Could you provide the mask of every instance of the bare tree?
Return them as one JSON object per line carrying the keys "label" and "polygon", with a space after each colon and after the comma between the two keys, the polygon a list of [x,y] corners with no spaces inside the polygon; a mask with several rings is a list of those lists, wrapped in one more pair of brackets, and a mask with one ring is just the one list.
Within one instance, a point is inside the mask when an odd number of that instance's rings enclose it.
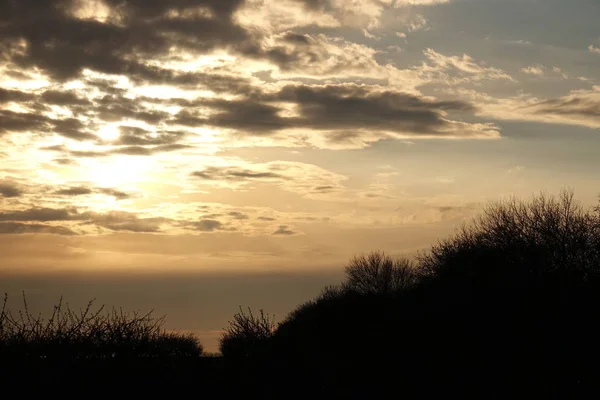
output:
{"label": "bare tree", "polygon": [[235,314],[229,324],[224,333],[220,339],[220,351],[224,356],[243,357],[247,357],[251,356],[257,352],[257,348],[263,344],[273,335],[275,328],[274,316],[267,314],[261,309],[258,315],[254,315],[249,307],[247,314],[240,306],[240,312]]}
{"label": "bare tree", "polygon": [[394,259],[382,252],[372,252],[356,256],[352,258],[345,269],[346,277],[345,288],[354,291],[365,294],[388,294],[403,290],[415,284],[418,278],[417,269],[413,262],[404,258],[398,259]]}
{"label": "bare tree", "polygon": [[[584,279],[600,274],[600,215],[584,208],[574,200],[573,191],[563,191],[558,197],[539,195],[528,201],[523,201],[513,198],[507,201],[492,204],[485,209],[482,215],[469,225],[462,227],[456,235],[437,244],[427,253],[420,255],[419,259],[422,269],[429,275],[437,275],[456,271],[462,274],[488,270],[493,266],[526,275],[531,280],[539,279],[543,275],[567,275]],[[466,264],[471,264],[475,268],[467,268]]]}

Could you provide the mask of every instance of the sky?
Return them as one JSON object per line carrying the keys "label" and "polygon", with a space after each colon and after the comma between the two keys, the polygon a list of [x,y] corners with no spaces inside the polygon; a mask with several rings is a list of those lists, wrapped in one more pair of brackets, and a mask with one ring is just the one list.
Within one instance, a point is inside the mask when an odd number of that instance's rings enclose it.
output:
{"label": "sky", "polygon": [[24,289],[33,308],[47,309],[62,296],[76,307],[95,297],[98,303],[166,314],[167,327],[198,333],[208,350],[215,351],[219,333],[240,305],[264,309],[280,320],[296,305],[313,297],[323,286],[340,281],[345,261],[362,251],[383,250],[394,256],[413,256],[453,232],[491,202],[514,196],[523,198],[570,188],[584,205],[595,205],[600,188],[600,0],[0,0],[0,290],[9,293],[13,302]]}

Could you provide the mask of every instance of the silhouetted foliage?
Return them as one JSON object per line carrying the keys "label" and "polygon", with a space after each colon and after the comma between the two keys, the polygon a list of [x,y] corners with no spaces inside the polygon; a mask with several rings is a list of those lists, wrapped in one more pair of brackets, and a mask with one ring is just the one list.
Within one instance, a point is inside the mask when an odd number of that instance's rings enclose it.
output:
{"label": "silhouetted foliage", "polygon": [[[346,268],[346,280],[339,285],[326,288],[320,295],[291,312],[262,347],[262,362],[252,367],[272,376],[280,392],[293,387],[289,397],[300,397],[318,393],[320,397],[343,398],[380,398],[445,396],[456,395],[481,397],[568,396],[594,391],[600,369],[596,361],[600,355],[600,327],[596,327],[600,298],[600,210],[586,210],[575,201],[572,193],[564,192],[558,197],[538,196],[529,201],[511,200],[490,205],[479,218],[419,256],[415,262],[395,260],[380,251],[354,257]],[[257,371],[253,376],[257,381],[260,375]]]}
{"label": "silhouetted foliage", "polygon": [[411,287],[418,281],[418,275],[416,267],[412,261],[405,258],[399,259],[394,259],[382,252],[372,252],[367,254],[353,257],[345,269],[346,277],[344,284],[345,288],[364,294],[391,294]]}
{"label": "silhouetted foliage", "polygon": [[[15,354],[27,359],[63,359],[66,355],[76,360],[116,361],[105,369],[128,380],[133,370],[145,377],[141,380],[184,386],[204,375],[228,398],[392,398],[467,397],[471,398],[558,397],[596,397],[600,392],[600,349],[598,315],[600,308],[600,207],[585,210],[568,191],[554,197],[542,195],[525,202],[515,199],[487,206],[482,215],[414,260],[394,259],[381,251],[356,256],[346,265],[346,277],[340,284],[326,287],[319,295],[296,308],[279,324],[261,309],[258,315],[240,309],[221,338],[220,347],[223,357],[198,358],[200,348],[195,338],[161,331],[162,318],[116,312],[91,311],[91,304],[81,312],[64,311],[60,302],[48,322],[27,312],[9,314],[4,307],[0,316],[0,355]],[[81,371],[78,363],[71,370],[56,376],[58,369],[45,369],[41,375],[54,382]]]}
{"label": "silhouetted foliage", "polygon": [[197,338],[192,335],[167,332],[162,329],[164,318],[154,318],[151,314],[129,313],[114,309],[107,311],[103,306],[94,310],[92,300],[84,310],[75,311],[64,304],[61,298],[48,319],[30,313],[25,294],[23,294],[23,309],[15,313],[7,309],[8,296],[5,296],[0,318],[0,355],[5,356],[36,359],[107,359],[185,357],[199,357],[203,350]]}
{"label": "silhouetted foliage", "polygon": [[249,307],[247,314],[240,306],[240,311],[234,315],[224,333],[220,339],[220,350],[223,355],[227,357],[244,358],[257,354],[272,335],[275,330],[274,316],[267,315],[261,308],[258,315],[254,315]]}
{"label": "silhouetted foliage", "polygon": [[582,283],[587,280],[597,280],[600,275],[600,220],[597,214],[583,208],[574,199],[573,193],[565,191],[558,198],[540,195],[527,202],[514,199],[489,206],[480,217],[461,229],[457,235],[443,241],[419,258],[422,271],[429,275],[449,279],[456,278],[467,282],[475,278],[478,285],[487,284],[510,286],[529,286],[550,279],[568,284]]}

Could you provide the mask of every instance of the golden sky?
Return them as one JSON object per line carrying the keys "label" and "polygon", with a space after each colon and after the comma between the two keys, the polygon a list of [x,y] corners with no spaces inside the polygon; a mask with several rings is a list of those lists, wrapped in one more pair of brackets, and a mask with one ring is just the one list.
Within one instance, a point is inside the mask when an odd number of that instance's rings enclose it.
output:
{"label": "golden sky", "polygon": [[[600,134],[600,4],[591,1],[445,0],[26,0],[0,3],[0,275],[0,289],[13,292],[32,287],[48,302],[51,291],[35,281],[57,278],[74,298],[97,297],[105,302],[138,303],[111,294],[109,281],[122,278],[132,289],[137,277],[147,282],[171,282],[142,304],[176,315],[181,329],[217,332],[240,304],[252,303],[259,292],[274,293],[256,306],[284,310],[315,294],[319,287],[337,277],[344,261],[355,253],[377,249],[408,255],[424,249],[472,217],[489,201],[571,188],[586,205],[594,203],[600,188]],[[192,317],[169,299],[185,281],[183,275],[207,287],[201,276],[221,281],[223,292],[203,298],[212,304],[227,297],[229,302],[198,324],[184,323]],[[292,296],[291,286],[308,278],[312,283]],[[74,289],[83,275],[91,283],[83,293]],[[251,285],[258,275],[270,282]]]}

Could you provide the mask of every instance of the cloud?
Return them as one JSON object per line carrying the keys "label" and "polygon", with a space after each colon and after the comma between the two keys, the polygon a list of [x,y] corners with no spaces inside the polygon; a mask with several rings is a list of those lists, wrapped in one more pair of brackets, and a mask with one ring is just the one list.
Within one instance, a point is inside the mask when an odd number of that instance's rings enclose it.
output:
{"label": "cloud", "polygon": [[0,222],[0,234],[45,234],[68,235],[76,235],[76,233],[70,229],[62,226],[56,226],[41,224],[36,224],[12,222]]}
{"label": "cloud", "polygon": [[246,220],[249,218],[248,215],[240,212],[234,211],[230,212],[227,215],[231,216],[233,219],[240,220]]}
{"label": "cloud", "polygon": [[74,222],[86,225],[92,225],[114,231],[122,231],[142,233],[152,233],[160,231],[160,225],[169,222],[166,218],[153,217],[147,218],[141,218],[134,213],[122,211],[110,211],[105,213],[91,212],[93,211],[80,212],[73,207],[60,209],[46,208],[34,208],[23,210],[6,211],[0,213],[0,222],[14,222],[18,223],[31,222]]}
{"label": "cloud", "polygon": [[164,223],[170,222],[167,219],[158,217],[154,218],[139,218],[135,213],[120,211],[112,211],[105,213],[87,212],[80,215],[79,218],[87,221],[91,224],[114,231],[122,231],[138,233],[156,233],[161,231],[160,227]]}
{"label": "cloud", "polygon": [[205,219],[198,221],[192,222],[187,224],[195,230],[203,232],[212,232],[218,230],[223,230],[223,225],[220,221],[212,219]]}
{"label": "cloud", "polygon": [[543,76],[544,74],[545,67],[544,67],[540,65],[535,65],[537,66],[530,66],[522,68],[521,71],[527,74],[539,76]]}
{"label": "cloud", "polygon": [[273,172],[259,172],[246,169],[229,168],[209,167],[201,171],[196,171],[192,173],[192,176],[206,180],[220,180],[233,181],[256,180],[288,179],[281,175]]}
{"label": "cloud", "polygon": [[123,192],[119,190],[108,188],[102,188],[98,190],[100,191],[99,192],[108,196],[112,196],[118,200],[122,200],[130,198],[130,194]]}
{"label": "cloud", "polygon": [[86,125],[78,119],[73,118],[55,119],[32,112],[16,112],[4,109],[0,109],[0,134],[11,132],[38,132],[55,133],[68,138],[76,140],[82,140],[97,139],[96,136],[86,131]]}
{"label": "cloud", "polygon": [[492,96],[487,94],[469,90],[455,91],[478,105],[478,114],[482,116],[505,120],[530,121],[554,124],[576,125],[596,128],[600,128],[600,86],[595,86],[590,90],[575,90],[564,96],[555,98],[540,98],[527,94],[506,98]]}
{"label": "cloud", "polygon": [[472,104],[462,101],[438,101],[375,86],[351,84],[301,85],[285,85],[276,92],[257,94],[244,100],[207,100],[200,103],[216,110],[211,115],[204,117],[181,112],[177,119],[178,123],[200,125],[237,130],[240,134],[252,136],[276,136],[277,132],[295,130],[323,131],[320,142],[313,135],[310,144],[320,147],[333,143],[363,143],[393,137],[457,137],[486,138],[499,136],[497,129],[491,125],[461,123],[447,118],[448,112],[472,113],[476,110]]}
{"label": "cloud", "polygon": [[0,30],[5,56],[21,68],[36,67],[43,69],[56,79],[64,80],[78,75],[86,68],[110,74],[115,74],[144,71],[146,67],[139,60],[148,55],[156,56],[167,53],[173,45],[180,48],[206,51],[219,46],[238,45],[247,40],[248,36],[244,29],[235,24],[231,16],[242,4],[243,0],[206,0],[158,2],[143,2],[139,0],[105,0],[102,4],[103,13],[89,12],[90,2],[55,0],[41,2],[34,0],[25,0],[17,2],[5,2],[0,5]]}
{"label": "cloud", "polygon": [[297,233],[293,231],[286,225],[280,225],[277,230],[273,232],[273,235],[278,235],[289,236],[294,235]]}
{"label": "cloud", "polygon": [[78,187],[73,187],[62,189],[56,191],[55,194],[69,196],[75,196],[88,195],[94,193],[92,189],[85,187],[80,186]]}
{"label": "cloud", "polygon": [[501,69],[489,66],[477,61],[467,54],[460,56],[446,56],[428,47],[424,52],[429,61],[428,63],[424,63],[417,70],[424,81],[429,82],[433,81],[449,85],[453,85],[462,84],[470,82],[479,82],[485,80],[503,80],[515,82],[513,78]]}
{"label": "cloud", "polygon": [[343,0],[249,0],[246,5],[238,14],[244,26],[256,26],[270,30],[279,30],[288,28],[292,26],[303,26],[314,25],[327,28],[338,27],[348,27],[358,29],[373,29],[381,27],[383,18],[386,12],[390,12],[395,8],[400,8],[410,6],[427,6],[449,2],[447,0],[355,0],[351,1]]}
{"label": "cloud", "polygon": [[0,182],[0,196],[4,197],[5,198],[12,198],[19,197],[23,195],[23,191],[15,184],[7,182]]}
{"label": "cloud", "polygon": [[35,221],[40,222],[63,221],[72,221],[80,218],[76,211],[72,209],[33,208],[32,208],[31,209],[15,211],[8,211],[0,212],[0,221],[25,222]]}
{"label": "cloud", "polygon": [[98,193],[113,197],[119,200],[127,199],[131,196],[124,192],[115,189],[109,188],[104,188],[94,189],[89,187],[81,186],[75,186],[58,190],[53,193],[64,196],[78,196],[89,195],[93,194]]}
{"label": "cloud", "polygon": [[16,90],[5,89],[0,87],[0,104],[5,103],[12,102],[16,102],[27,101],[32,100],[35,96],[32,94]]}
{"label": "cloud", "polygon": [[[238,166],[208,167],[202,170],[192,172],[191,177],[196,184],[209,184],[213,187],[217,186],[231,188],[238,188],[246,186],[254,186],[267,183],[277,183],[277,188],[307,196],[313,196],[324,195],[336,191],[342,191],[344,187],[342,183],[347,177],[311,164],[294,162],[277,161],[265,163],[244,163]],[[314,188],[323,188],[318,191]]]}
{"label": "cloud", "polygon": [[600,48],[597,47],[593,45],[589,45],[588,48],[588,49],[590,52],[600,54]]}

